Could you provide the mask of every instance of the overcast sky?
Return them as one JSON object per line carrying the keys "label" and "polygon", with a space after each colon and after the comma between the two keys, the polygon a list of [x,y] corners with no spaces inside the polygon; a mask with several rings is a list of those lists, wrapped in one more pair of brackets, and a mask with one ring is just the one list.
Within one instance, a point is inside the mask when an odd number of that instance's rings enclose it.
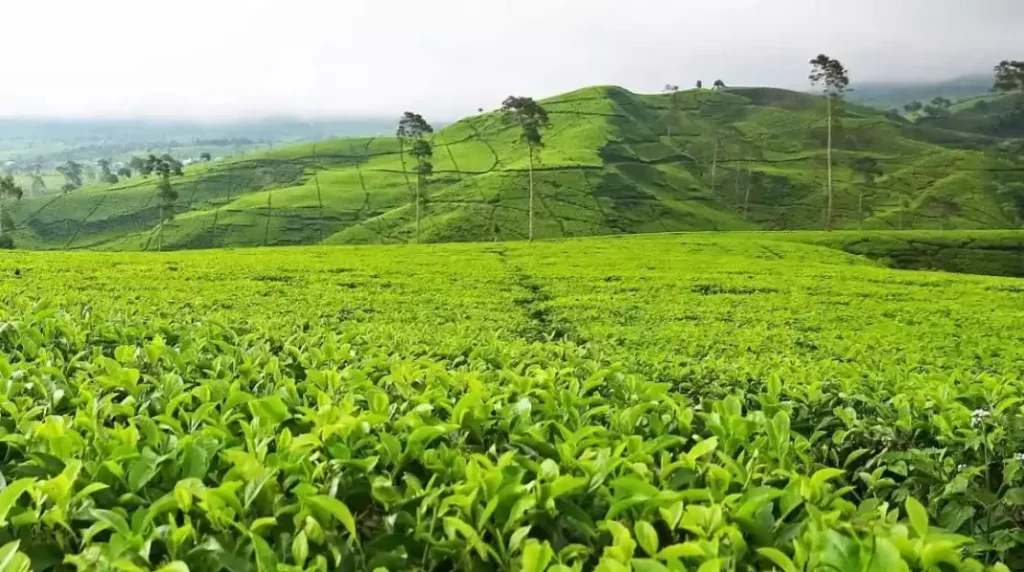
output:
{"label": "overcast sky", "polygon": [[0,8],[3,30],[0,34],[0,115],[231,118],[272,114],[391,117],[409,108],[441,120],[496,106],[511,93],[542,97],[594,84],[616,84],[640,92],[657,91],[667,82],[689,87],[699,78],[708,83],[720,78],[730,85],[772,85],[804,89],[809,59],[822,51],[845,62],[853,80],[938,79],[990,70],[1000,59],[1024,59],[1024,0],[432,0],[172,0],[157,3],[134,0],[6,0]]}

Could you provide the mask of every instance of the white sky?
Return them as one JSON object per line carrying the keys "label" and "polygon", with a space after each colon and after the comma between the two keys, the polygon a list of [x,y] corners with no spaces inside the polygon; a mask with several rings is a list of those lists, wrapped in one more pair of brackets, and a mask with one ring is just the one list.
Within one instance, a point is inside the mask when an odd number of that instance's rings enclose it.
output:
{"label": "white sky", "polygon": [[730,85],[764,84],[805,88],[809,60],[822,51],[845,62],[854,81],[897,79],[940,79],[988,70],[1001,59],[1024,59],[1024,0],[332,0],[173,0],[155,3],[132,0],[4,0],[0,6],[0,66],[0,115],[228,118],[274,114],[391,117],[409,108],[436,119],[451,119],[482,108],[493,109],[510,93],[543,97],[589,85],[614,83],[635,91],[657,91],[667,82],[689,87],[699,78],[708,83],[720,78]]}

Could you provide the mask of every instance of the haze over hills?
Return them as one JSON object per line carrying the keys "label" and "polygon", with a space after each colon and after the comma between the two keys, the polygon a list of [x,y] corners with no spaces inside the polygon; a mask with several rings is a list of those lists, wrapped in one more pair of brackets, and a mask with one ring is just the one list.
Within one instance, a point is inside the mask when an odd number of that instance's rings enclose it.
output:
{"label": "haze over hills", "polygon": [[[822,99],[808,94],[770,88],[681,91],[674,111],[668,95],[639,95],[617,87],[593,87],[542,101],[552,118],[536,172],[538,238],[665,231],[822,228],[826,130]],[[411,168],[397,138],[375,137],[342,139],[285,147],[192,167],[173,181],[178,194],[175,219],[164,227],[166,248],[328,243],[381,243],[410,241],[416,237]],[[836,192],[833,225],[837,228],[1015,228],[1024,216],[1023,159],[1014,141],[914,124],[853,103],[846,103],[835,130]],[[496,113],[484,113],[455,123],[434,134],[434,168],[421,223],[421,241],[471,241],[524,238],[527,226],[527,153],[515,130]],[[62,195],[23,199],[9,211],[17,246],[34,248],[154,249],[159,217],[153,178],[132,178],[111,186],[93,186]],[[881,174],[870,182],[854,168],[863,157],[876,161]]]}
{"label": "haze over hills", "polygon": [[941,97],[953,100],[972,98],[989,94],[992,88],[992,74],[987,72],[968,75],[941,81],[891,82],[855,82],[848,96],[849,100],[882,109],[899,108],[914,101],[928,101],[936,97]]}

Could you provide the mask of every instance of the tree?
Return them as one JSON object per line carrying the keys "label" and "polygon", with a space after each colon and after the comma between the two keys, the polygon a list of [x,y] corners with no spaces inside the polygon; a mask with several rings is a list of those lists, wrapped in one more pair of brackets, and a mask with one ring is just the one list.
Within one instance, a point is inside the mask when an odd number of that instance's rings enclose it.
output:
{"label": "tree", "polygon": [[702,80],[698,80],[696,83],[696,89],[702,89],[703,84]]}
{"label": "tree", "polygon": [[183,175],[183,163],[177,160],[172,156],[168,153],[166,153],[159,158],[170,167],[171,173],[175,176],[179,176]]}
{"label": "tree", "polygon": [[940,96],[934,98],[931,102],[932,105],[943,108],[948,108],[952,106],[952,101],[946,98]]}
{"label": "tree", "polygon": [[83,182],[82,176],[84,171],[80,164],[70,160],[59,166],[55,169],[66,178],[66,182],[61,189],[64,193],[81,187]]}
{"label": "tree", "polygon": [[724,89],[726,88],[726,84],[720,79],[719,79],[714,82],[714,88],[717,89]]}
{"label": "tree", "polygon": [[1014,61],[1004,60],[994,67],[995,75],[995,82],[992,90],[999,92],[1015,92],[1020,94],[1024,94],[1024,61]]}
{"label": "tree", "polygon": [[679,93],[679,86],[677,85],[666,84],[662,92],[669,95],[670,106],[669,115],[669,121],[667,121],[667,136],[671,138],[671,122],[677,115],[680,102]]}
{"label": "tree", "polygon": [[521,130],[521,140],[528,146],[529,164],[529,224],[528,237],[531,242],[534,237],[533,223],[534,213],[534,183],[533,172],[535,153],[537,149],[543,146],[542,130],[550,126],[550,122],[547,111],[532,98],[526,97],[509,96],[502,104],[501,110],[505,121],[518,125]]}
{"label": "tree", "polygon": [[825,226],[828,231],[832,229],[833,178],[832,151],[833,109],[837,102],[841,101],[848,88],[849,80],[846,68],[837,60],[822,54],[810,61],[812,69],[809,79],[813,85],[821,88],[827,103],[827,203],[825,217]]}
{"label": "tree", "polygon": [[210,162],[212,159],[212,155],[208,152],[202,152],[200,156],[200,160],[203,162]]}
{"label": "tree", "polygon": [[859,157],[853,164],[853,170],[862,180],[863,184],[858,186],[858,228],[862,228],[863,224],[863,211],[864,187],[873,188],[876,178],[882,175],[882,170],[877,160],[871,157]]}
{"label": "tree", "polygon": [[111,184],[116,184],[119,179],[111,170],[111,162],[107,159],[101,159],[96,162],[101,171],[100,176],[100,181]]}
{"label": "tree", "polygon": [[433,153],[432,144],[424,138],[433,132],[433,127],[419,114],[406,111],[400,119],[397,134],[400,140],[404,142],[408,141],[411,145],[410,153],[416,164],[414,171],[416,176],[415,197],[416,237],[418,242],[420,237],[420,222],[421,190],[425,185],[426,179],[433,171],[431,160]]}
{"label": "tree", "polygon": [[30,176],[32,180],[31,188],[30,188],[32,195],[37,196],[46,193],[47,187],[41,172],[41,166],[37,164],[34,167]]}
{"label": "tree", "polygon": [[22,198],[24,191],[15,181],[12,174],[8,174],[0,178],[0,247],[5,248],[13,248],[13,240],[6,233],[11,224],[4,224],[10,220],[6,211],[5,200],[11,198],[18,200]]}
{"label": "tree", "polygon": [[905,105],[903,109],[909,113],[913,113],[919,111],[923,108],[923,104],[919,101],[914,101]]}
{"label": "tree", "polygon": [[132,169],[127,166],[123,166],[117,170],[117,175],[122,178],[126,179],[132,177]]}
{"label": "tree", "polygon": [[166,159],[169,155],[159,158],[151,154],[146,162],[148,171],[156,174],[159,178],[157,185],[157,193],[160,217],[158,229],[158,251],[162,250],[163,243],[162,235],[165,222],[172,219],[174,203],[178,199],[178,194],[173,188],[170,178],[174,168],[174,164]]}
{"label": "tree", "polygon": [[134,156],[130,160],[128,166],[133,172],[141,174],[143,176],[147,176],[152,172],[148,169],[149,165],[147,161],[142,158]]}

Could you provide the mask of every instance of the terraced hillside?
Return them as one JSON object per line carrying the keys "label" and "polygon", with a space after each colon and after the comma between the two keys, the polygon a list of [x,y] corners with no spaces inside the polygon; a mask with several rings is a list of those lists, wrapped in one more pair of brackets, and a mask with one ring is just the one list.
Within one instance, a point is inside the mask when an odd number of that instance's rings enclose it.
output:
{"label": "terraced hillside", "polygon": [[[554,237],[691,230],[816,229],[824,226],[825,123],[821,100],[805,94],[766,88],[687,91],[675,96],[634,94],[617,87],[593,87],[543,101],[552,118],[537,170],[537,237]],[[174,221],[165,226],[164,246],[178,248],[329,243],[396,243],[416,239],[410,170],[400,142],[393,138],[347,139],[296,146],[191,168],[173,182],[179,194]],[[836,192],[833,225],[838,228],[1007,228],[1019,226],[1024,210],[1024,161],[1000,139],[897,122],[868,107],[846,105],[836,130]],[[435,173],[428,188],[420,241],[479,241],[524,238],[527,226],[527,153],[514,131],[495,112],[460,120],[433,136]],[[92,187],[54,198],[23,200],[10,212],[19,248],[155,249],[158,214],[154,179],[133,179],[111,187]],[[853,168],[863,158],[875,159],[882,173],[871,182]]]}

